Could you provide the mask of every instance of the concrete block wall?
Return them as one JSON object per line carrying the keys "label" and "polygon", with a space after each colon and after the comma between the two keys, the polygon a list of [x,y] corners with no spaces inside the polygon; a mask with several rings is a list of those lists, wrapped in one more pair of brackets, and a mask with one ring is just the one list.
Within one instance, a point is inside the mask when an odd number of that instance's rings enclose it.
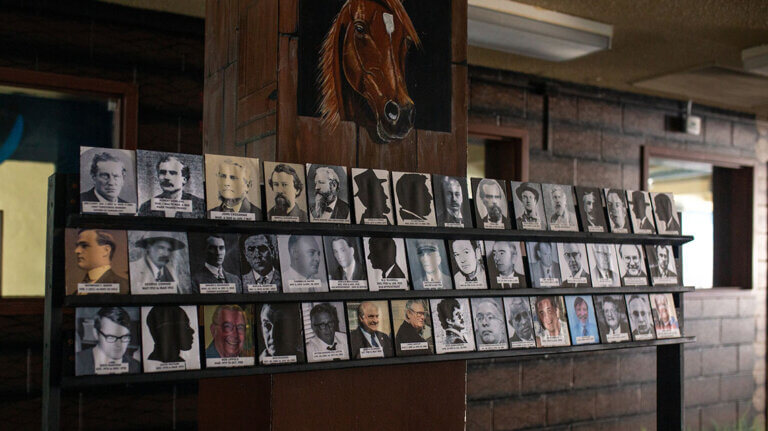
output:
{"label": "concrete block wall", "polygon": [[[682,112],[683,102],[554,82],[531,76],[481,68],[470,68],[470,122],[519,128],[528,131],[530,150],[530,181],[639,189],[641,172],[641,148],[645,145],[743,157],[756,160],[755,177],[754,255],[756,272],[753,290],[723,289],[695,292],[686,296],[686,335],[700,336],[700,342],[686,348],[686,425],[689,430],[711,429],[715,423],[722,425],[733,424],[740,418],[764,422],[765,408],[766,236],[766,184],[767,126],[748,115],[695,106],[693,112],[703,117],[703,131],[699,137],[671,131],[668,123]],[[540,359],[471,361],[468,366],[467,387],[467,430],[553,429],[656,430],[656,357],[654,349],[633,349],[624,351],[554,356]]]}

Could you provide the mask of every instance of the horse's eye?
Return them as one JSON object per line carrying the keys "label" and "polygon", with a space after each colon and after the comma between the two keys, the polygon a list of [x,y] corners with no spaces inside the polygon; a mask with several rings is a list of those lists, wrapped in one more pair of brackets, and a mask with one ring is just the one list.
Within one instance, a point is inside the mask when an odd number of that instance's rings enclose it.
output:
{"label": "horse's eye", "polygon": [[354,22],[355,31],[360,34],[364,34],[366,31],[365,25],[363,23],[357,22],[355,24]]}

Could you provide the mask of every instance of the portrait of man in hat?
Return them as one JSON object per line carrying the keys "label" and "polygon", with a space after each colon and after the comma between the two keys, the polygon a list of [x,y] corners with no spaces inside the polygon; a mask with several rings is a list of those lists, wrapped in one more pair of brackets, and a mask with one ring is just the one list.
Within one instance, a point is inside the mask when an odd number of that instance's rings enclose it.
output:
{"label": "portrait of man in hat", "polygon": [[266,192],[267,214],[269,221],[295,222],[308,222],[306,209],[307,205],[306,198],[304,191],[305,177],[304,166],[299,164],[264,162]]}
{"label": "portrait of man in hat", "polygon": [[130,264],[131,294],[180,293],[195,293],[189,276],[189,259],[186,234],[177,232],[133,231],[128,231],[129,245],[129,254],[132,258]]}
{"label": "portrait of man in hat", "polygon": [[636,190],[634,191],[627,191],[627,196],[634,233],[651,234],[656,233],[656,230],[651,209],[651,203],[648,192]]}
{"label": "portrait of man in hat", "polygon": [[472,178],[471,181],[474,191],[475,212],[478,226],[487,229],[509,229],[511,226],[508,216],[508,203],[506,193],[506,182],[502,180],[498,180],[485,178]]}
{"label": "portrait of man in hat", "polygon": [[436,226],[436,222],[430,174],[415,173],[393,172],[393,181],[395,185],[395,191],[397,211],[397,220],[399,225],[422,226]]}
{"label": "portrait of man in hat", "polygon": [[389,171],[369,169],[352,168],[353,181],[354,205],[357,224],[366,224],[389,225],[394,224],[392,211],[390,194]]}
{"label": "portrait of man in hat", "polygon": [[414,290],[443,289],[451,289],[452,285],[449,267],[449,262],[443,240],[429,239],[419,239],[409,238],[405,240]]}
{"label": "portrait of man in hat", "polygon": [[547,223],[544,217],[544,209],[541,200],[542,193],[540,184],[524,182],[526,183],[512,182],[511,185],[513,193],[515,197],[514,206],[516,216],[516,227],[520,230],[547,230]]}
{"label": "portrait of man in hat", "polygon": [[139,198],[143,202],[139,209],[139,215],[143,216],[177,218],[203,218],[206,210],[205,201],[199,196],[203,196],[203,163],[202,156],[196,155],[169,153],[138,150],[137,155]]}

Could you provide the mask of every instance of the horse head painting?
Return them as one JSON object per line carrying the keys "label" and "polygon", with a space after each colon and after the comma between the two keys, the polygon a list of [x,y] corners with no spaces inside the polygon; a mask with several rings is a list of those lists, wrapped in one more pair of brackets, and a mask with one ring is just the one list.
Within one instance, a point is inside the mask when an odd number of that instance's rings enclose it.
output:
{"label": "horse head painting", "polygon": [[352,121],[367,129],[371,137],[381,143],[387,143],[404,138],[414,127],[415,107],[406,87],[405,70],[406,56],[411,46],[420,47],[421,42],[412,22],[400,0],[346,0],[332,24],[321,46],[318,82],[320,89],[320,100],[319,109],[323,125],[333,131],[341,121]]}

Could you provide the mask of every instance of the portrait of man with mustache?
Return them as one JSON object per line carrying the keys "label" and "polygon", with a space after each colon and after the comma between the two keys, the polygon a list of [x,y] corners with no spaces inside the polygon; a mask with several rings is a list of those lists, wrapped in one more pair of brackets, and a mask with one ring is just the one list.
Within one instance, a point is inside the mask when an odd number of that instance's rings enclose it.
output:
{"label": "portrait of man with mustache", "polygon": [[268,221],[297,222],[308,222],[306,209],[307,205],[304,189],[305,174],[303,165],[271,162],[264,162],[267,209]]}
{"label": "portrait of man with mustache", "polygon": [[199,196],[203,196],[203,156],[138,150],[137,155],[139,194],[139,200],[143,202],[139,209],[139,215],[143,216],[175,218],[204,218],[206,210],[205,201]]}
{"label": "portrait of man with mustache", "polygon": [[311,222],[350,223],[349,195],[347,181],[347,171],[345,167],[310,164],[307,164],[308,182],[307,187]]}
{"label": "portrait of man with mustache", "polygon": [[434,195],[438,226],[445,227],[459,228],[466,227],[473,227],[468,198],[466,178],[454,177],[438,175],[433,175],[433,181]]}
{"label": "portrait of man with mustache", "polygon": [[502,180],[472,178],[472,185],[475,192],[475,211],[478,222],[478,226],[487,229],[507,229],[512,228],[508,216],[508,203],[506,193],[506,182]]}

